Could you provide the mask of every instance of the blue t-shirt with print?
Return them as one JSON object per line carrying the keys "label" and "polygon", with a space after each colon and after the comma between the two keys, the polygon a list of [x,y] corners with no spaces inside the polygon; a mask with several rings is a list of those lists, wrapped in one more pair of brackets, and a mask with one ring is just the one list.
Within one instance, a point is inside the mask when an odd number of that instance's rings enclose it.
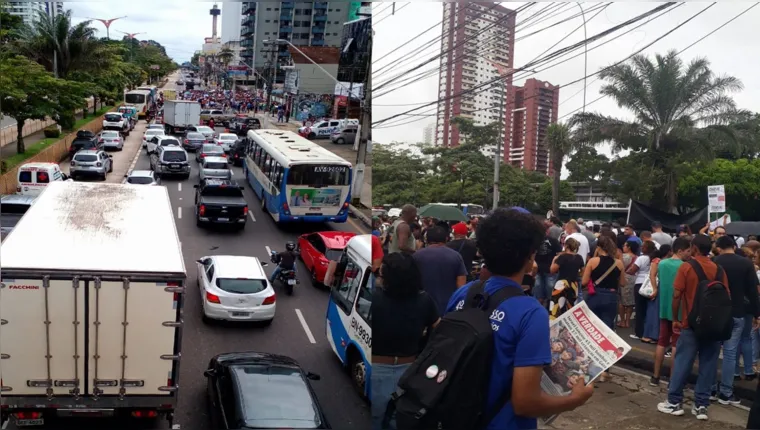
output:
{"label": "blue t-shirt with print", "polygon": [[[547,311],[535,298],[528,296],[518,296],[504,301],[497,309],[502,312],[504,316],[501,321],[492,317],[491,321],[494,332],[495,345],[488,396],[488,408],[496,407],[495,403],[505,390],[511,390],[514,368],[551,365],[549,318]],[[486,430],[512,430],[537,429],[537,419],[515,416],[511,401],[505,405],[488,426]],[[519,284],[509,279],[501,277],[491,277],[485,283],[485,293],[492,294],[502,288],[522,288]],[[475,281],[456,290],[452,296],[446,309],[447,313],[462,307],[468,291],[472,285],[479,281]]]}

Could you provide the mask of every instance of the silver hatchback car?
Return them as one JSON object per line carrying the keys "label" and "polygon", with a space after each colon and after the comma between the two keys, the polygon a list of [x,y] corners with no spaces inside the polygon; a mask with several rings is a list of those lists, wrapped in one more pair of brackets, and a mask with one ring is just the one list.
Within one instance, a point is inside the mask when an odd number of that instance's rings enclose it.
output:
{"label": "silver hatchback car", "polygon": [[199,178],[201,181],[205,179],[220,179],[231,180],[233,174],[228,165],[227,158],[209,156],[204,158],[200,163],[199,174]]}
{"label": "silver hatchback car", "polygon": [[105,180],[108,173],[113,172],[113,166],[112,157],[101,150],[81,150],[74,155],[70,164],[70,177],[75,180],[83,177],[92,176]]}

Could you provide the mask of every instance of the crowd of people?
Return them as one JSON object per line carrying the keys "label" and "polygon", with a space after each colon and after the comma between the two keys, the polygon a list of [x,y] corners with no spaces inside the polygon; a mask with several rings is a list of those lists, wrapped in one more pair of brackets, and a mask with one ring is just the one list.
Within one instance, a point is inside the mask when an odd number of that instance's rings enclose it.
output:
{"label": "crowd of people", "polygon": [[[377,280],[373,292],[373,365],[372,416],[374,429],[396,428],[392,406],[413,375],[424,351],[429,355],[431,333],[455,313],[466,307],[471,289],[483,288],[486,296],[514,288],[522,290],[520,296],[502,301],[491,315],[494,343],[487,404],[497,409],[483,429],[537,428],[535,419],[579,407],[593,394],[593,385],[577,384],[585,378],[569,378],[570,371],[584,364],[583,358],[563,341],[552,342],[548,323],[582,301],[610,330],[629,331],[630,340],[656,345],[651,385],[659,386],[664,360],[671,360],[667,399],[658,405],[659,412],[683,416],[683,390],[698,357],[698,376],[692,413],[700,420],[708,419],[707,408],[712,400],[727,405],[740,403],[732,392],[735,380],[756,380],[760,355],[758,284],[760,277],[760,244],[755,236],[731,237],[723,225],[708,224],[695,235],[688,226],[679,226],[674,235],[666,233],[661,222],[651,222],[651,230],[640,231],[625,222],[594,223],[578,219],[562,223],[557,217],[542,221],[522,208],[500,209],[464,223],[418,217],[416,207],[407,204],[396,219],[373,218],[373,268]],[[699,327],[691,327],[708,300],[702,300],[708,280],[711,286],[725,291],[727,302],[722,310],[729,314],[730,333],[718,340],[706,340]],[[551,397],[540,389],[541,374],[557,358],[575,366],[556,381],[570,392],[563,399]],[[501,391],[519,391],[520,395],[502,403]],[[599,369],[595,372],[603,382],[609,375]],[[720,374],[717,363],[722,349]]]}

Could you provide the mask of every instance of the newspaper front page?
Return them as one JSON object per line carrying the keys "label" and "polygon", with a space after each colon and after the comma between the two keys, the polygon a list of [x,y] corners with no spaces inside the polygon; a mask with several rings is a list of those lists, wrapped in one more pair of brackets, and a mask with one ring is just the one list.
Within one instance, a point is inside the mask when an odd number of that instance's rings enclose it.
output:
{"label": "newspaper front page", "polygon": [[[585,302],[581,302],[551,322],[550,333],[552,364],[545,367],[541,382],[542,390],[551,395],[568,395],[576,383],[591,384],[599,376],[629,352],[631,348],[596,316],[588,307]],[[540,419],[543,424],[549,424],[557,417],[556,415]]]}

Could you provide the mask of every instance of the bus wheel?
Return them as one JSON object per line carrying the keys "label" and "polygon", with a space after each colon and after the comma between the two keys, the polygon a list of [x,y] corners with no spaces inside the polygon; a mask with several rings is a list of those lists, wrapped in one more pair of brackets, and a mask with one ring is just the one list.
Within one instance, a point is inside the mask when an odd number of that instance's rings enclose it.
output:
{"label": "bus wheel", "polygon": [[261,201],[262,199],[262,211],[266,213],[267,211],[267,207],[264,193],[262,191]]}
{"label": "bus wheel", "polygon": [[357,392],[361,397],[365,397],[366,373],[366,367],[358,352],[352,349],[349,354],[349,370],[351,374],[352,385]]}

